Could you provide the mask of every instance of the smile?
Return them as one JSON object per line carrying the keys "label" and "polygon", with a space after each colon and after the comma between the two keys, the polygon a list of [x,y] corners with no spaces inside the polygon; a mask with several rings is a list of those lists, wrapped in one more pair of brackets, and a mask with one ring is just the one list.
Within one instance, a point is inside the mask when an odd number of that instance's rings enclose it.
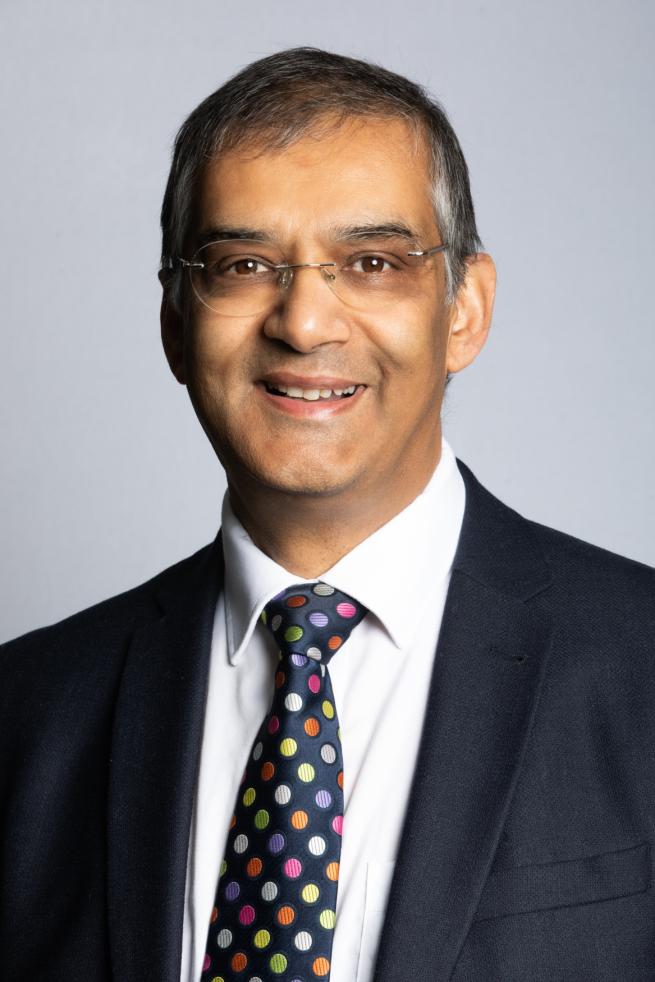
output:
{"label": "smile", "polygon": [[275,395],[283,395],[295,399],[302,399],[306,401],[315,402],[320,400],[324,401],[348,398],[355,394],[358,386],[352,385],[344,389],[338,388],[313,388],[303,389],[299,387],[293,386],[272,385],[265,383],[268,392]]}
{"label": "smile", "polygon": [[288,416],[303,419],[325,419],[353,411],[369,387],[363,384],[350,383],[342,387],[335,385],[329,386],[325,383],[319,386],[313,387],[285,384],[281,381],[263,380],[255,386],[268,406]]}

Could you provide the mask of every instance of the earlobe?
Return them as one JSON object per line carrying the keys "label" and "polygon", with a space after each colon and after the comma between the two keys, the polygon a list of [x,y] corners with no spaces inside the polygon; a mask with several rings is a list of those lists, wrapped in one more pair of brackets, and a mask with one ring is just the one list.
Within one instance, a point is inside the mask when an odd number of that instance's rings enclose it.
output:
{"label": "earlobe", "polygon": [[162,342],[167,360],[172,373],[180,384],[186,384],[184,361],[184,326],[183,317],[176,308],[164,283],[164,288],[161,305],[160,316]]}
{"label": "earlobe", "polygon": [[449,374],[458,372],[472,363],[481,350],[487,338],[490,326],[495,292],[496,275],[493,260],[488,254],[478,253],[468,258],[466,276],[459,290],[453,305],[454,310],[450,328],[447,348],[446,369]]}

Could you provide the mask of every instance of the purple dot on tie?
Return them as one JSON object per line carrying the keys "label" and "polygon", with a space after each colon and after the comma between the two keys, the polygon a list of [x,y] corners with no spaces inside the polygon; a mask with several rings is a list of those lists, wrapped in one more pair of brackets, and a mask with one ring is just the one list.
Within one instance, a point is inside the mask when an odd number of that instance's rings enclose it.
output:
{"label": "purple dot on tie", "polygon": [[326,614],[319,611],[315,611],[309,615],[309,620],[314,626],[319,627],[324,627],[328,622],[328,618]]}
{"label": "purple dot on tie", "polygon": [[327,790],[321,789],[316,793],[315,798],[316,803],[319,808],[326,809],[331,805],[332,801],[332,796]]}
{"label": "purple dot on tie", "polygon": [[225,890],[225,898],[229,901],[233,901],[237,899],[240,893],[240,888],[239,884],[235,881],[231,881],[226,885]]}
{"label": "purple dot on tie", "polygon": [[292,664],[298,667],[302,667],[307,663],[308,659],[304,654],[297,653],[293,653],[290,659]]}
{"label": "purple dot on tie", "polygon": [[271,853],[276,854],[280,853],[285,848],[285,838],[283,834],[276,832],[268,839],[268,848]]}

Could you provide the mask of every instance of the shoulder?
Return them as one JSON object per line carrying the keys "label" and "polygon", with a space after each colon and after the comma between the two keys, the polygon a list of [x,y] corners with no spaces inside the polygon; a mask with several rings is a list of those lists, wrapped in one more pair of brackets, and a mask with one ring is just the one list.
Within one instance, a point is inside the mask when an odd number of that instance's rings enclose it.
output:
{"label": "shoulder", "polygon": [[528,522],[529,527],[538,542],[551,575],[552,585],[542,599],[571,629],[576,628],[595,640],[596,644],[604,648],[620,647],[624,652],[627,644],[634,655],[640,648],[651,660],[655,641],[655,569],[646,565],[535,522]]}
{"label": "shoulder", "polygon": [[537,604],[553,613],[560,623],[583,625],[598,637],[609,639],[617,634],[647,639],[651,645],[655,632],[655,569],[524,517],[497,498],[481,485],[467,467],[458,461],[466,485],[467,509],[460,544],[459,562],[469,573],[495,585],[502,591],[527,601],[534,597]]}
{"label": "shoulder", "polygon": [[528,525],[538,541],[546,561],[556,579],[565,579],[570,589],[592,585],[599,594],[610,588],[613,593],[624,592],[627,598],[655,599],[655,568],[589,543],[574,536],[533,521],[528,521]]}

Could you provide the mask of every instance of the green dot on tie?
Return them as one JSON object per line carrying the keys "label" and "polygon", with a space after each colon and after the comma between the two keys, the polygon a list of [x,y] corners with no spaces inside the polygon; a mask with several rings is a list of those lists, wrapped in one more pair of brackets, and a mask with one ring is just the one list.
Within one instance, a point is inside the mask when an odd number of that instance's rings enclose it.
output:
{"label": "green dot on tie", "polygon": [[321,926],[325,929],[329,930],[335,928],[336,919],[334,911],[326,909],[321,912],[319,919]]}
{"label": "green dot on tie", "polygon": [[257,829],[262,830],[268,826],[269,822],[269,814],[265,809],[261,809],[256,813],[254,822]]}
{"label": "green dot on tie", "polygon": [[298,626],[291,626],[285,630],[284,635],[284,639],[288,642],[293,642],[298,640],[302,638],[304,632],[302,628]]}
{"label": "green dot on tie", "polygon": [[287,966],[287,959],[282,953],[276,953],[271,957],[269,965],[272,971],[277,974],[284,972]]}

